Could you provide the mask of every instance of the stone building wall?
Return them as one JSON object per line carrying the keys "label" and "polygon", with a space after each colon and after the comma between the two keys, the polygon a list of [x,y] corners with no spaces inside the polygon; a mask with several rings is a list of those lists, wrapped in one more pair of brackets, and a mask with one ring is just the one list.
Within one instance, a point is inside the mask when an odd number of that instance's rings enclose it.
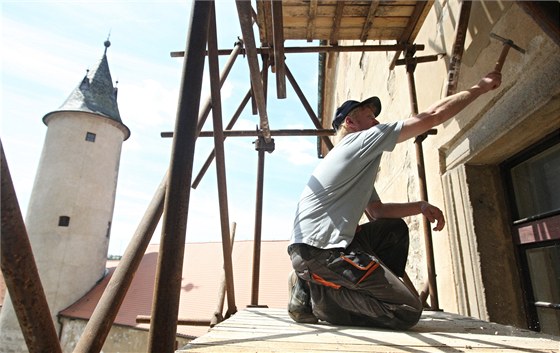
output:
{"label": "stone building wall", "polygon": [[[149,337],[149,331],[146,329],[137,329],[125,326],[113,325],[102,348],[102,353],[133,352],[147,352]],[[61,343],[62,351],[66,353],[71,353],[76,345],[82,332],[85,328],[87,321],[79,319],[61,318],[62,327],[60,339]],[[185,346],[191,339],[183,337],[176,338],[178,348]]]}

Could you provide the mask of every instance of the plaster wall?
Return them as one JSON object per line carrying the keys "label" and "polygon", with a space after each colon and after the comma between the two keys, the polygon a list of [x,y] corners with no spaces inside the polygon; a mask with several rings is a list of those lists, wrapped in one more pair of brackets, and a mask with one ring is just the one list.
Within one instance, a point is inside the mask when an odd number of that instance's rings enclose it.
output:
{"label": "plaster wall", "polygon": [[[508,217],[498,166],[501,162],[546,136],[560,126],[559,98],[560,51],[535,22],[512,1],[473,1],[457,90],[466,89],[477,83],[481,77],[492,70],[503,45],[489,37],[490,31],[508,38],[527,51],[525,55],[510,49],[503,70],[503,83],[499,89],[481,97],[452,119],[437,128],[437,135],[430,135],[423,143],[426,177],[429,201],[440,207],[446,213],[447,227],[441,232],[432,234],[438,287],[439,307],[444,310],[509,324],[524,326],[523,310],[513,247],[507,221]],[[370,52],[366,53],[340,53],[330,83],[334,93],[332,104],[324,113],[332,115],[336,107],[348,99],[362,100],[373,95],[379,96],[383,104],[380,122],[396,121],[410,116],[411,108],[406,71],[401,65],[389,71],[389,65],[394,56],[394,52]],[[440,61],[418,64],[414,74],[419,110],[425,110],[435,101],[445,96],[447,85],[447,72],[459,14],[460,1],[436,1],[414,43],[426,45],[425,51],[417,51],[416,56],[445,54]],[[419,193],[415,149],[413,140],[398,145],[392,153],[384,155],[376,182],[376,187],[383,202],[402,202],[419,200]],[[407,271],[419,291],[427,281],[422,219],[417,216],[406,219],[412,234]],[[358,45],[360,41],[344,43]],[[380,44],[372,41],[366,44]]]}
{"label": "plaster wall", "polygon": [[[124,136],[121,130],[109,123],[111,120],[85,113],[60,112],[48,120],[48,130],[27,214],[26,224],[40,273],[53,315],[74,302],[86,293],[104,275],[110,228],[113,213],[121,149]],[[69,227],[58,227],[58,219],[63,215],[70,217]],[[84,141],[87,131],[97,134],[95,142]]]}
{"label": "plaster wall", "polygon": [[[59,330],[56,319],[58,312],[70,305],[87,293],[104,274],[114,205],[120,156],[124,133],[112,120],[81,112],[57,112],[50,115],[47,120],[48,128],[27,212],[26,226],[39,273],[55,326]],[[16,351],[25,344],[10,301],[6,300],[0,318],[0,334],[3,340],[8,340],[15,345],[2,345],[0,351]],[[68,216],[70,220],[68,227],[59,226],[59,216]],[[85,141],[87,131],[96,134],[95,142]]]}

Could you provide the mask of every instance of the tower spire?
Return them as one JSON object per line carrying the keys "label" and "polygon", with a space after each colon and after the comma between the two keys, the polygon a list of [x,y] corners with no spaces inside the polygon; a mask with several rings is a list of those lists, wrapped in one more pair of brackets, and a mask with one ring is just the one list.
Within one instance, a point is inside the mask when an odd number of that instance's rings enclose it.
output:
{"label": "tower spire", "polygon": [[104,43],[105,48],[104,55],[106,55],[108,47],[109,48],[111,44],[111,43],[109,39],[110,39],[111,32],[110,30],[107,38],[107,39]]}
{"label": "tower spire", "polygon": [[47,124],[48,117],[52,114],[61,111],[79,111],[93,113],[105,118],[110,119],[118,123],[125,132],[125,140],[129,137],[130,133],[129,129],[122,122],[118,108],[117,99],[117,91],[113,85],[106,54],[108,46],[110,46],[109,36],[104,43],[105,51],[103,56],[97,65],[88,71],[86,75],[62,105],[56,110],[47,114],[43,118],[43,122]]}

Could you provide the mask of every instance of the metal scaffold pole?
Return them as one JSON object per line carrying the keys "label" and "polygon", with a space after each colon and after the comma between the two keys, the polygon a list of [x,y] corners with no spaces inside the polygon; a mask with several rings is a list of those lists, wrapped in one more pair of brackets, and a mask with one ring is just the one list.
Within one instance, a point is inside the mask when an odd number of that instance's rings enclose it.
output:
{"label": "metal scaffold pole", "polygon": [[[423,223],[426,257],[428,276],[428,284],[430,299],[430,309],[435,310],[439,310],[438,294],[437,289],[434,257],[431,227],[428,219],[423,216]],[[406,51],[406,58],[405,62],[409,86],[411,109],[414,116],[419,113],[414,74],[417,62],[427,62],[437,60],[437,56],[430,56],[426,58],[413,58],[414,50]],[[417,160],[418,173],[420,193],[420,200],[428,201],[428,195],[425,171],[423,151],[422,143],[429,134],[435,134],[437,130],[431,130],[417,137],[414,141]]]}
{"label": "metal scaffold pole", "polygon": [[164,208],[164,216],[156,274],[148,350],[153,353],[169,353],[174,352],[176,335],[186,231],[190,196],[193,160],[197,133],[198,112],[199,108],[208,31],[211,2],[198,0],[193,3],[186,47],[186,56],[184,60],[178,109],[173,142],[171,159]]}
{"label": "metal scaffold pole", "polygon": [[1,238],[0,244],[1,260],[1,268],[8,291],[29,352],[33,353],[37,352],[61,352],[61,348],[39,275],[28,236],[19,206],[3,148],[0,141],[1,165]]}

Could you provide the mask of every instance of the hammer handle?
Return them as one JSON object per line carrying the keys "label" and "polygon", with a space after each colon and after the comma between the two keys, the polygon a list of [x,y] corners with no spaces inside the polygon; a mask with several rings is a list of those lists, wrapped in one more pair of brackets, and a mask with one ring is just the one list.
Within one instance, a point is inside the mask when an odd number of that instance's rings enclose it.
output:
{"label": "hammer handle", "polygon": [[499,58],[495,65],[494,70],[494,71],[501,72],[505,59],[509,51],[510,47],[510,45],[506,44],[504,44]]}

